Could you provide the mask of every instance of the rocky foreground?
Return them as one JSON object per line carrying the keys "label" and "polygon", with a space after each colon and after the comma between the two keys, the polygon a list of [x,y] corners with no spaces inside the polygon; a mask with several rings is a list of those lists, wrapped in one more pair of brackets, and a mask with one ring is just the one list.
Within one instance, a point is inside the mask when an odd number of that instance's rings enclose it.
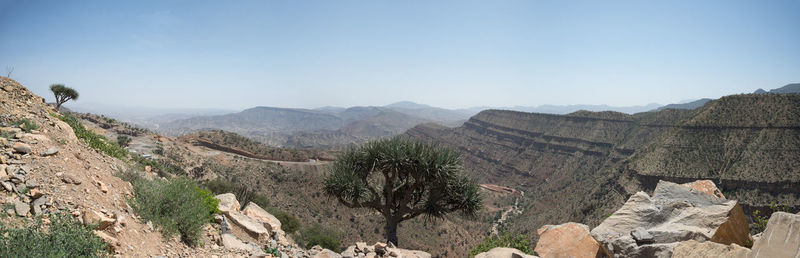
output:
{"label": "rocky foreground", "polygon": [[[736,200],[728,200],[711,181],[703,180],[684,184],[677,184],[661,180],[651,196],[644,192],[639,192],[629,198],[625,204],[591,231],[588,226],[572,222],[559,225],[546,225],[538,230],[539,240],[535,248],[535,253],[541,257],[785,257],[789,258],[800,257],[800,214],[793,214],[782,212],[773,213],[764,232],[754,236],[749,235],[749,226],[741,207]],[[510,248],[496,248],[475,257],[535,257]]]}

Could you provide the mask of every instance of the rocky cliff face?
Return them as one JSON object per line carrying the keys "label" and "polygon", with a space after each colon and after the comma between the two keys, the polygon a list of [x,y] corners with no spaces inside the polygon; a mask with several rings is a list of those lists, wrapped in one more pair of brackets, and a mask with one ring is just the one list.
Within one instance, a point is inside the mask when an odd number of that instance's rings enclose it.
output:
{"label": "rocky cliff face", "polygon": [[696,110],[667,110],[629,115],[611,112],[578,112],[567,115],[554,115],[495,110],[484,111],[473,117],[462,126],[451,129],[421,125],[405,133],[411,137],[437,142],[459,149],[463,154],[467,171],[485,182],[518,188],[526,192],[523,215],[510,219],[510,227],[526,232],[548,223],[579,221],[594,226],[619,207],[627,197],[640,190],[652,191],[659,179],[686,182],[698,179],[710,179],[718,183],[729,198],[740,199],[748,215],[752,206],[760,206],[773,201],[797,206],[797,192],[800,173],[800,123],[800,95],[741,95],[724,97]]}

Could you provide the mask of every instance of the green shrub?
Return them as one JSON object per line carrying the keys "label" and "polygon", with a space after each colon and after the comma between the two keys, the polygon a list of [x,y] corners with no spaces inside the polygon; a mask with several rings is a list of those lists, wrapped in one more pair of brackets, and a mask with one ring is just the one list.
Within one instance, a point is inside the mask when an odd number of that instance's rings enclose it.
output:
{"label": "green shrub", "polygon": [[32,224],[28,224],[21,228],[6,228],[5,224],[0,223],[0,257],[94,257],[107,256],[106,250],[106,246],[101,239],[92,233],[92,229],[79,224],[66,214],[58,214],[49,216],[51,222],[46,230],[43,228],[43,224],[41,218],[36,219]]}
{"label": "green shrub", "polygon": [[143,179],[143,176],[136,170],[132,168],[128,168],[124,170],[120,169],[118,169],[114,174],[114,176],[118,177],[124,181],[132,183],[136,182],[138,180]]}
{"label": "green shrub", "polygon": [[340,238],[339,233],[331,229],[322,227],[320,224],[316,223],[313,226],[305,228],[300,232],[300,244],[306,248],[310,248],[316,245],[319,245],[324,248],[332,250],[336,252],[341,251],[341,246],[339,238]]}
{"label": "green shrub", "polygon": [[131,138],[125,135],[118,135],[117,138],[117,142],[119,146],[123,147],[127,147],[130,143],[132,140]]}
{"label": "green shrub", "polygon": [[210,212],[212,215],[215,214],[221,213],[221,212],[218,208],[220,200],[215,198],[215,195],[214,195],[209,191],[208,190],[197,187],[196,186],[195,190],[198,196],[202,199],[205,206]]}
{"label": "green shrub", "polygon": [[769,205],[771,212],[770,214],[761,215],[759,210],[753,211],[752,215],[753,223],[752,227],[752,231],[757,233],[765,231],[771,213],[778,212],[790,212],[790,209],[786,206],[777,204],[776,202],[772,201]]}
{"label": "green shrub", "polygon": [[171,175],[176,175],[183,176],[187,174],[183,168],[175,163],[167,159],[161,158],[145,158],[139,155],[132,155],[132,158],[136,165],[137,169],[144,170],[146,166],[150,166],[152,170],[156,173],[161,177],[168,177]]}
{"label": "green shrub", "polygon": [[533,251],[530,246],[530,240],[528,236],[524,234],[513,234],[506,232],[501,235],[497,236],[493,236],[485,239],[483,243],[480,244],[474,248],[470,252],[470,257],[474,256],[480,253],[488,251],[496,247],[505,247],[514,248],[528,254],[533,254]]}
{"label": "green shrub", "polygon": [[268,212],[277,218],[281,223],[281,228],[284,232],[289,233],[293,233],[300,229],[300,223],[298,219],[293,215],[280,210],[274,207],[265,208]]}
{"label": "green shrub", "polygon": [[278,248],[265,248],[264,251],[267,254],[269,254],[273,256],[274,257],[281,257],[281,254]]}
{"label": "green shrub", "polygon": [[58,115],[54,115],[72,127],[74,132],[77,137],[85,141],[91,148],[99,150],[112,157],[121,159],[128,156],[128,151],[113,142],[108,141],[104,136],[97,134],[86,128],[84,126],[76,117],[68,114]]}
{"label": "green shrub", "polygon": [[31,120],[26,118],[24,118],[11,123],[15,126],[18,126],[24,130],[26,132],[30,132],[39,128],[39,126]]}
{"label": "green shrub", "polygon": [[197,184],[190,179],[183,177],[165,180],[159,179],[150,180],[141,179],[134,182],[134,197],[129,201],[135,212],[145,220],[149,220],[162,229],[163,234],[166,238],[179,234],[182,240],[188,244],[197,245],[203,225],[207,223],[213,219],[213,214],[218,211],[207,198],[211,194],[197,190]]}
{"label": "green shrub", "polygon": [[214,180],[206,181],[203,186],[216,194],[232,193],[236,196],[238,201],[243,205],[245,205],[250,202],[256,203],[256,204],[265,209],[270,206],[269,200],[267,196],[262,195],[250,190],[248,187],[225,180],[216,179]]}

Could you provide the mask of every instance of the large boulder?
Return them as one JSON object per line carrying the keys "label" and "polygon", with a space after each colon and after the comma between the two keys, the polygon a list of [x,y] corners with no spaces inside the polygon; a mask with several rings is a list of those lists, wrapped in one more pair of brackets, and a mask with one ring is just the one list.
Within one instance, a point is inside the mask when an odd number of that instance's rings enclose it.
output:
{"label": "large boulder", "polygon": [[242,229],[251,237],[259,241],[268,241],[270,234],[269,230],[259,221],[253,218],[247,216],[235,211],[231,211],[225,214],[230,220],[234,224]]}
{"label": "large boulder", "polygon": [[226,194],[221,194],[214,197],[219,200],[218,208],[223,214],[227,214],[228,212],[235,211],[239,211],[240,207],[240,205],[236,198],[236,196],[232,193],[224,193]]}
{"label": "large boulder", "polygon": [[704,242],[700,242],[693,240],[685,241],[676,244],[673,250],[673,258],[714,258],[718,257],[739,258],[745,258],[749,257],[751,253],[750,249],[745,248],[736,244],[726,245],[721,244],[708,241]]}
{"label": "large boulder", "polygon": [[736,201],[723,199],[688,187],[660,180],[652,197],[643,192],[636,193],[617,211],[591,231],[591,235],[614,257],[671,257],[674,246],[679,242],[690,240],[711,241],[727,245],[733,243],[743,246],[750,246],[752,241],[749,235],[749,227],[742,210]]}
{"label": "large boulder", "polygon": [[281,223],[276,217],[269,213],[253,202],[249,202],[242,211],[243,214],[247,216],[255,219],[259,221],[273,233],[275,239],[279,244],[283,245],[287,245],[289,244],[288,240],[285,236],[285,232],[281,228]]}
{"label": "large boulder", "polygon": [[518,249],[502,247],[496,247],[488,251],[478,254],[473,258],[535,258],[536,256],[526,254],[519,250]]}
{"label": "large boulder", "polygon": [[800,215],[793,214],[782,212],[776,212],[771,215],[764,232],[762,236],[756,241],[752,248],[753,258],[766,257],[800,257]]}
{"label": "large boulder", "polygon": [[590,234],[588,226],[577,223],[570,222],[559,225],[546,225],[538,229],[539,239],[535,248],[535,253],[542,257],[607,257],[606,251],[602,247]]}

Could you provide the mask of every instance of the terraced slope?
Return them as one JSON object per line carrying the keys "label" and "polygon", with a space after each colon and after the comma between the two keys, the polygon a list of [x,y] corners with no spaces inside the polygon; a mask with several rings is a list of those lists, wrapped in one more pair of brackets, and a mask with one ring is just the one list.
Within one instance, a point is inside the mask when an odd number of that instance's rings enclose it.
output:
{"label": "terraced slope", "polygon": [[678,124],[643,148],[632,157],[629,168],[643,182],[649,185],[658,179],[669,179],[680,182],[701,178],[714,180],[730,198],[737,199],[750,206],[763,207],[774,201],[792,206],[800,206],[800,155],[800,94],[771,94],[761,95],[749,94],[747,95],[728,96],[713,102],[698,111],[696,115]]}
{"label": "terraced slope", "polygon": [[630,115],[612,112],[578,112],[567,115],[555,115],[493,110],[481,112],[460,127],[452,129],[422,125],[409,130],[406,134],[412,137],[441,143],[458,149],[464,154],[466,169],[482,182],[514,187],[527,192],[523,201],[524,213],[509,220],[511,230],[530,232],[545,224],[556,224],[569,221],[579,221],[593,226],[619,207],[629,195],[641,190],[651,190],[659,178],[679,182],[700,179],[713,179],[732,198],[741,200],[746,212],[774,201],[796,207],[800,205],[798,194],[800,173],[800,95],[777,94],[759,95],[750,94],[724,97],[696,110],[667,110]]}

